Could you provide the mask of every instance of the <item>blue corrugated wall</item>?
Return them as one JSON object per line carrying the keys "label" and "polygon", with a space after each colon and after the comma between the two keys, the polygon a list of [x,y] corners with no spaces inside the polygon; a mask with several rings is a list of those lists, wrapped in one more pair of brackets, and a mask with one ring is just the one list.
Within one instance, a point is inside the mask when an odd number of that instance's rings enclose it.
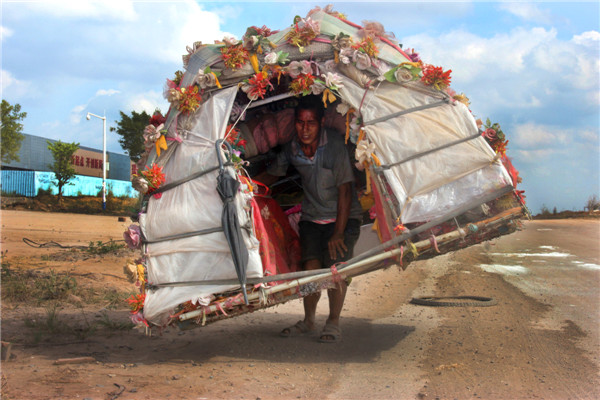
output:
{"label": "blue corrugated wall", "polygon": [[[1,170],[1,182],[0,182],[2,193],[9,193],[29,197],[35,197],[40,189],[47,190],[54,194],[58,192],[57,187],[52,182],[54,178],[54,173],[50,172],[6,170]],[[88,195],[95,196],[101,193],[102,185],[102,178],[92,177],[77,175],[68,185],[63,188],[63,196],[69,196]],[[115,196],[120,197],[124,196],[133,198],[138,196],[138,192],[132,187],[131,182],[111,179],[106,179],[106,186],[107,194],[110,189]]]}

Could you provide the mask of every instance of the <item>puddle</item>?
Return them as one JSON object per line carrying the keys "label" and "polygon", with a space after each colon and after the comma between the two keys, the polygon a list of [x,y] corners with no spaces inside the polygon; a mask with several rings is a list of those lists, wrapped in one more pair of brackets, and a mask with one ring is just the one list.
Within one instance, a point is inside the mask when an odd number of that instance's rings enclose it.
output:
{"label": "puddle", "polygon": [[487,272],[498,273],[506,275],[519,275],[528,273],[528,269],[522,266],[511,265],[489,264],[479,264],[480,268]]}
{"label": "puddle", "polygon": [[551,252],[549,253],[491,253],[489,254],[494,256],[517,257],[551,257],[562,258],[569,257],[572,255],[568,253],[555,252]]}

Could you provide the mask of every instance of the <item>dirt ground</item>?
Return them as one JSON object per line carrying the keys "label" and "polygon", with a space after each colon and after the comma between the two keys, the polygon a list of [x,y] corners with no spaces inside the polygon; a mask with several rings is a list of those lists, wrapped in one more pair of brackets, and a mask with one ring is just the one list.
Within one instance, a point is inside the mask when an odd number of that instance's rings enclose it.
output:
{"label": "dirt ground", "polygon": [[[11,343],[11,358],[2,361],[2,399],[461,399],[599,399],[600,328],[600,222],[596,220],[543,220],[526,222],[524,230],[484,244],[410,265],[405,272],[394,267],[355,278],[349,288],[342,322],[343,340],[336,344],[319,344],[314,336],[280,339],[278,332],[302,317],[302,307],[299,301],[187,331],[180,332],[173,328],[151,338],[137,331],[100,331],[81,340],[58,337],[37,341],[23,319],[44,317],[45,309],[2,303],[2,341]],[[113,217],[4,210],[0,213],[2,251],[9,250],[3,261],[18,269],[70,271],[82,285],[133,290],[122,271],[129,254],[85,258],[67,257],[69,250],[57,248],[41,249],[28,246],[23,237],[38,243],[53,241],[68,246],[86,245],[91,241],[119,240],[128,223]],[[444,296],[473,295],[494,297],[499,304],[489,307],[428,307],[409,304],[410,298],[428,295]],[[102,305],[80,307],[66,306],[59,313],[64,320],[96,319],[105,312],[115,321],[127,321],[128,309],[108,310]],[[80,364],[54,364],[57,359],[91,356],[94,361]],[[319,306],[319,324],[324,324],[327,309],[325,297]]]}

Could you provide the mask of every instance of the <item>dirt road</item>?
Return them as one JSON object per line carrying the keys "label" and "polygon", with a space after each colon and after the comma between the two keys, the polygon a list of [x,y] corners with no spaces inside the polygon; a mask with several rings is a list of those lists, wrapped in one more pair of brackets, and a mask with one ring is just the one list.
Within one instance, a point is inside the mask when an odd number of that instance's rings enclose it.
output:
{"label": "dirt road", "polygon": [[[353,279],[348,294],[342,323],[343,341],[337,344],[319,344],[315,337],[279,338],[278,331],[302,317],[300,301],[184,332],[173,329],[149,338],[136,331],[91,336],[81,341],[54,339],[49,343],[37,343],[23,321],[24,316],[43,316],[44,309],[25,309],[17,304],[2,304],[2,340],[12,343],[13,358],[2,363],[2,399],[366,399],[594,399],[600,397],[599,382],[600,222],[586,220],[528,221],[523,231],[462,251],[411,264],[405,272],[394,267]],[[84,244],[97,240],[120,239],[126,224],[115,218],[12,211],[2,211],[2,247],[12,268],[70,270],[89,278],[86,284],[131,288],[121,273],[125,260],[113,257],[61,262],[47,255],[67,251],[58,249],[37,250],[22,244],[23,236],[41,242],[52,240],[64,244]],[[494,297],[499,303],[491,307],[424,307],[407,303],[414,296],[480,295]],[[61,318],[77,320],[84,313],[92,320],[102,312],[101,307],[80,309],[74,307],[61,310]],[[58,358],[93,356],[94,363],[53,365]],[[127,310],[108,312],[112,320],[127,320]],[[325,323],[326,298],[319,305],[320,324]]]}

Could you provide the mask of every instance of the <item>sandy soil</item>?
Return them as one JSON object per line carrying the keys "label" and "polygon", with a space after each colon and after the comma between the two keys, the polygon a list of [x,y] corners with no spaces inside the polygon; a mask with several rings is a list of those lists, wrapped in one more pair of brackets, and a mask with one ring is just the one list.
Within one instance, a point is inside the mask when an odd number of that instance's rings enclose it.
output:
{"label": "sandy soil", "polygon": [[[319,344],[314,336],[283,339],[278,336],[278,331],[302,317],[300,301],[182,332],[172,329],[150,338],[138,332],[100,332],[82,341],[54,338],[49,342],[37,343],[23,321],[24,316],[43,315],[44,309],[29,309],[16,304],[2,304],[2,340],[12,342],[12,359],[2,362],[2,399],[365,399],[536,399],[594,399],[600,397],[599,382],[600,222],[586,220],[528,221],[523,231],[458,252],[411,264],[405,272],[394,267],[355,278],[349,289],[342,324],[344,339],[338,344]],[[116,218],[17,211],[1,211],[2,251],[7,250],[11,268],[70,270],[86,285],[132,289],[121,271],[128,256],[94,257],[85,260],[56,256],[69,251],[62,249],[36,249],[23,243],[23,237],[40,243],[54,241],[64,245],[86,245],[91,241],[119,239],[128,224]],[[411,297],[424,296],[478,295],[494,297],[499,304],[491,307],[428,307],[409,304]],[[102,306],[82,308],[65,307],[60,314],[64,319],[95,318],[103,312]],[[92,356],[92,363],[55,365],[57,358]],[[110,311],[112,320],[127,320],[127,310]],[[319,304],[320,325],[326,320],[326,299]]]}

